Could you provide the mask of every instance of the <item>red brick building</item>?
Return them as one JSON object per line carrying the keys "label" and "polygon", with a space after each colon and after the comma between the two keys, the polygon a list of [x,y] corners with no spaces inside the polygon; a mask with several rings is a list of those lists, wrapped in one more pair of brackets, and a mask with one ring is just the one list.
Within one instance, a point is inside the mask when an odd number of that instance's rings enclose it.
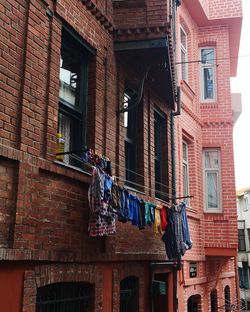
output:
{"label": "red brick building", "polygon": [[[178,294],[179,311],[209,311],[217,295],[219,307],[230,297],[232,303],[237,302],[236,261],[237,249],[237,229],[232,142],[232,113],[229,76],[235,75],[241,23],[241,1],[231,0],[220,5],[214,1],[183,1],[178,8],[179,1],[130,0],[126,1],[72,0],[3,0],[0,5],[1,26],[0,39],[1,44],[0,165],[0,311],[18,312],[85,310],[90,311],[128,311],[132,305],[135,311],[176,311]],[[88,201],[88,188],[91,182],[90,168],[78,157],[86,146],[111,159],[113,175],[142,198],[159,204],[176,196],[193,195],[188,204],[188,215],[194,248],[186,254],[179,271],[176,261],[166,261],[166,251],[160,235],[155,235],[150,227],[140,230],[130,224],[117,222],[117,233],[111,236],[88,237],[89,208]],[[176,111],[178,102],[176,67],[181,82],[182,106],[181,115]],[[202,168],[202,152],[215,166]],[[199,85],[199,69],[203,80],[203,89]],[[71,153],[57,156],[59,149]],[[202,68],[199,62],[184,63],[202,58]],[[211,188],[211,182],[216,182],[217,189]],[[134,301],[129,301],[126,294],[130,294]]]}

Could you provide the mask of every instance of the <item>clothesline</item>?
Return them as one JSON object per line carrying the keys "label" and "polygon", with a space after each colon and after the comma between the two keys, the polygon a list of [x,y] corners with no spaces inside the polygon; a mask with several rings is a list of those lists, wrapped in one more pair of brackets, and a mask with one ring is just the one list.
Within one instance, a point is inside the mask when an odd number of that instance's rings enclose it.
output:
{"label": "clothesline", "polygon": [[[81,157],[74,153],[79,153],[83,151],[75,151],[73,152],[65,152],[55,154],[57,155],[70,155],[70,156],[75,158],[79,161],[83,163],[89,164],[89,165],[93,166],[93,165],[89,163],[84,161]],[[112,161],[112,166],[113,166],[117,167],[121,169],[125,169],[125,170],[145,179],[145,176],[127,168],[119,164],[117,164]],[[175,188],[171,188],[167,186],[166,185],[159,182],[156,183],[160,186],[162,186],[168,190],[175,191],[177,190]],[[136,183],[130,182],[134,184]],[[144,185],[140,185],[138,186],[142,186]]]}
{"label": "clothesline", "polygon": [[[145,185],[133,182],[130,183],[143,189],[146,189],[150,191],[159,193],[160,194],[166,196],[166,198],[170,201],[174,201],[178,199],[181,199],[192,198],[195,196],[189,195],[183,196],[169,197],[169,194],[165,193],[167,192],[160,191],[156,189],[145,186]],[[75,154],[72,153],[71,156],[80,162],[84,164],[85,164],[91,168],[95,167],[95,166],[84,160],[79,156]],[[119,181],[127,182],[127,180],[117,176],[113,176],[113,178],[117,179]],[[164,203],[168,204],[170,203],[166,201],[159,198],[156,199]],[[137,193],[138,191],[133,189],[130,191]],[[131,189],[128,187],[127,187],[127,188]]]}

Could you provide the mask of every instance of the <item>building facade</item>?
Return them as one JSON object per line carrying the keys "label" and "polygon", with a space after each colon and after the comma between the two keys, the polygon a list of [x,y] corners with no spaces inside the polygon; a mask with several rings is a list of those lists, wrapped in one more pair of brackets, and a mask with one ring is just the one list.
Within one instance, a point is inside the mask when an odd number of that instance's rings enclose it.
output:
{"label": "building facade", "polygon": [[194,196],[188,202],[188,212],[193,242],[193,249],[183,257],[183,269],[179,274],[179,311],[230,311],[239,306],[237,275],[237,246],[236,223],[237,214],[235,198],[235,192],[232,129],[239,112],[240,100],[240,95],[232,95],[230,89],[230,78],[236,74],[237,64],[234,57],[238,55],[242,14],[241,9],[241,1],[224,1],[223,3],[215,1],[183,1],[177,12],[176,30],[177,44],[176,53],[177,63],[178,83],[181,88],[181,114],[175,118],[176,140],[177,144],[175,153],[178,164],[176,173],[177,183],[177,193],[189,194]]}
{"label": "building facade", "polygon": [[[231,0],[221,4],[215,1],[174,1],[134,0],[123,1],[75,0],[4,0],[0,5],[2,27],[0,32],[1,52],[0,157],[0,311],[21,312],[77,310],[81,311],[213,311],[226,304],[225,310],[238,302],[237,283],[237,218],[234,191],[234,175],[232,141],[233,124],[230,79],[236,72],[241,22],[241,1]],[[103,159],[111,162],[114,179],[145,200],[158,205],[172,202],[177,197],[194,196],[185,198],[193,246],[179,263],[174,259],[168,259],[160,234],[154,234],[151,227],[140,230],[129,223],[116,222],[116,235],[89,237],[89,215],[88,190],[92,180],[90,167],[83,159],[82,151],[91,148]]]}
{"label": "building facade", "polygon": [[241,190],[237,191],[237,199],[238,221],[238,263],[239,277],[240,297],[242,304],[246,310],[250,310],[250,293],[249,274],[249,270],[250,264],[249,260],[250,244],[249,236],[250,232],[250,216],[249,212],[250,204],[250,188],[246,188]]}

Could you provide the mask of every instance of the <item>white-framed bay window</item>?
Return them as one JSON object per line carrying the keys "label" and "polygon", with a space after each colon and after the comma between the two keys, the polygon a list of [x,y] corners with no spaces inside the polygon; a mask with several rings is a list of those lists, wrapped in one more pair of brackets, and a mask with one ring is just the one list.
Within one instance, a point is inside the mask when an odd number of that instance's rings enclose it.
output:
{"label": "white-framed bay window", "polygon": [[187,81],[188,79],[188,59],[187,42],[187,35],[183,28],[181,26],[180,31],[180,39],[181,57],[181,79]]}
{"label": "white-framed bay window", "polygon": [[203,150],[203,166],[204,188],[204,208],[205,212],[222,212],[221,183],[221,170],[220,153],[220,149],[216,148],[210,149],[207,148]]}
{"label": "white-framed bay window", "polygon": [[200,84],[201,92],[201,102],[215,102],[216,100],[217,95],[216,88],[216,55],[215,48],[213,47],[202,47],[200,50],[201,69],[200,73],[201,77],[200,76],[201,86]]}

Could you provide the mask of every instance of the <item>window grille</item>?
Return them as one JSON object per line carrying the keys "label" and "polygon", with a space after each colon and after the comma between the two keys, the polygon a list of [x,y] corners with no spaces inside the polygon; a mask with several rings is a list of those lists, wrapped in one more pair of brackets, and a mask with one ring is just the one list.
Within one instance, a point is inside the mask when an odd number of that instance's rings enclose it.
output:
{"label": "window grille", "polygon": [[56,283],[37,288],[36,312],[94,312],[93,305],[93,285],[88,283]]}
{"label": "window grille", "polygon": [[139,310],[139,285],[138,278],[134,277],[127,277],[120,282],[120,312],[138,312]]}
{"label": "window grille", "polygon": [[211,312],[218,312],[218,308],[217,295],[217,290],[215,289],[213,290],[212,290],[210,294],[211,306]]}

